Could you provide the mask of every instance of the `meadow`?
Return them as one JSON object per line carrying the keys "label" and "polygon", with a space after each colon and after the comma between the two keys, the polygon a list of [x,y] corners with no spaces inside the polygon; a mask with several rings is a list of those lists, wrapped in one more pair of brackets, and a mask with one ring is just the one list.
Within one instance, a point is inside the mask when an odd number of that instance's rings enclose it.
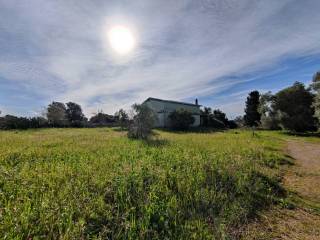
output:
{"label": "meadow", "polygon": [[281,150],[285,144],[278,133],[266,132],[257,132],[254,137],[250,131],[232,131],[208,133],[176,133],[157,131],[157,135],[150,141],[131,140],[126,137],[126,132],[110,128],[98,128],[94,129],[48,129],[17,131],[0,131],[0,239],[227,239],[240,237],[242,228],[261,210],[273,204],[286,205],[286,194],[279,181],[281,177],[279,166],[289,161]]}

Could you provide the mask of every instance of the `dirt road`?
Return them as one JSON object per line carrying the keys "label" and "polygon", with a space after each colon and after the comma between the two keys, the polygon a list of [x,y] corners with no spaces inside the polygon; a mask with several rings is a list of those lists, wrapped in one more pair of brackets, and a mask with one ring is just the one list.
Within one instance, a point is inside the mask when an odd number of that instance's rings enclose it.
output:
{"label": "dirt road", "polygon": [[244,239],[270,239],[293,240],[320,240],[320,144],[310,143],[299,141],[288,141],[287,146],[287,152],[294,160],[294,165],[289,167],[285,170],[283,182],[284,187],[287,189],[291,196],[290,199],[294,202],[295,208],[291,210],[277,207],[276,208],[261,215],[261,220],[251,226],[248,234]]}

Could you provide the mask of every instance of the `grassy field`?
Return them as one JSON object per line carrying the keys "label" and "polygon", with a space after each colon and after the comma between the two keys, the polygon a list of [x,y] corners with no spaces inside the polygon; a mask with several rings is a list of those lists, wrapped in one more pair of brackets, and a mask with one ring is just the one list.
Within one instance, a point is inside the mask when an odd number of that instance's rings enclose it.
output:
{"label": "grassy field", "polygon": [[242,227],[259,211],[277,202],[286,206],[285,193],[279,184],[279,165],[288,161],[280,150],[283,146],[282,138],[278,133],[258,132],[255,137],[248,131],[232,131],[217,133],[180,133],[158,132],[154,140],[147,142],[127,139],[126,133],[114,129],[104,128],[100,129],[51,129],[20,131],[0,131],[0,239],[7,239],[219,239],[238,238]]}

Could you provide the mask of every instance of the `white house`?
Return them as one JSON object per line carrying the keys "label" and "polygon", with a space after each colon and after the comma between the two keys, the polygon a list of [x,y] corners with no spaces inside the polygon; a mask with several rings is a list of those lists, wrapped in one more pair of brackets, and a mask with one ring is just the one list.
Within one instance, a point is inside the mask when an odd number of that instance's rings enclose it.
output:
{"label": "white house", "polygon": [[180,109],[184,109],[191,112],[195,120],[192,126],[196,127],[200,125],[200,106],[202,105],[198,105],[198,101],[196,98],[195,103],[196,104],[181,102],[168,100],[164,100],[150,97],[144,101],[143,104],[145,104],[155,112],[157,116],[157,120],[155,124],[155,127],[170,127],[170,123],[169,114],[174,111]]}

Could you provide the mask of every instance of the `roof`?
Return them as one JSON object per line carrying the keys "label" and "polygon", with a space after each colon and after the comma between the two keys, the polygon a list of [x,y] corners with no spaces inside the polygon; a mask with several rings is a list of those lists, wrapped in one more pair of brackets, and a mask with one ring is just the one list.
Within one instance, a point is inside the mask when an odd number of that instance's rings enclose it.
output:
{"label": "roof", "polygon": [[151,100],[163,102],[172,103],[184,105],[187,105],[197,107],[198,107],[202,106],[198,104],[198,105],[190,103],[180,102],[178,101],[166,100],[155,98],[150,97],[148,98],[143,102],[151,101],[149,100]]}

